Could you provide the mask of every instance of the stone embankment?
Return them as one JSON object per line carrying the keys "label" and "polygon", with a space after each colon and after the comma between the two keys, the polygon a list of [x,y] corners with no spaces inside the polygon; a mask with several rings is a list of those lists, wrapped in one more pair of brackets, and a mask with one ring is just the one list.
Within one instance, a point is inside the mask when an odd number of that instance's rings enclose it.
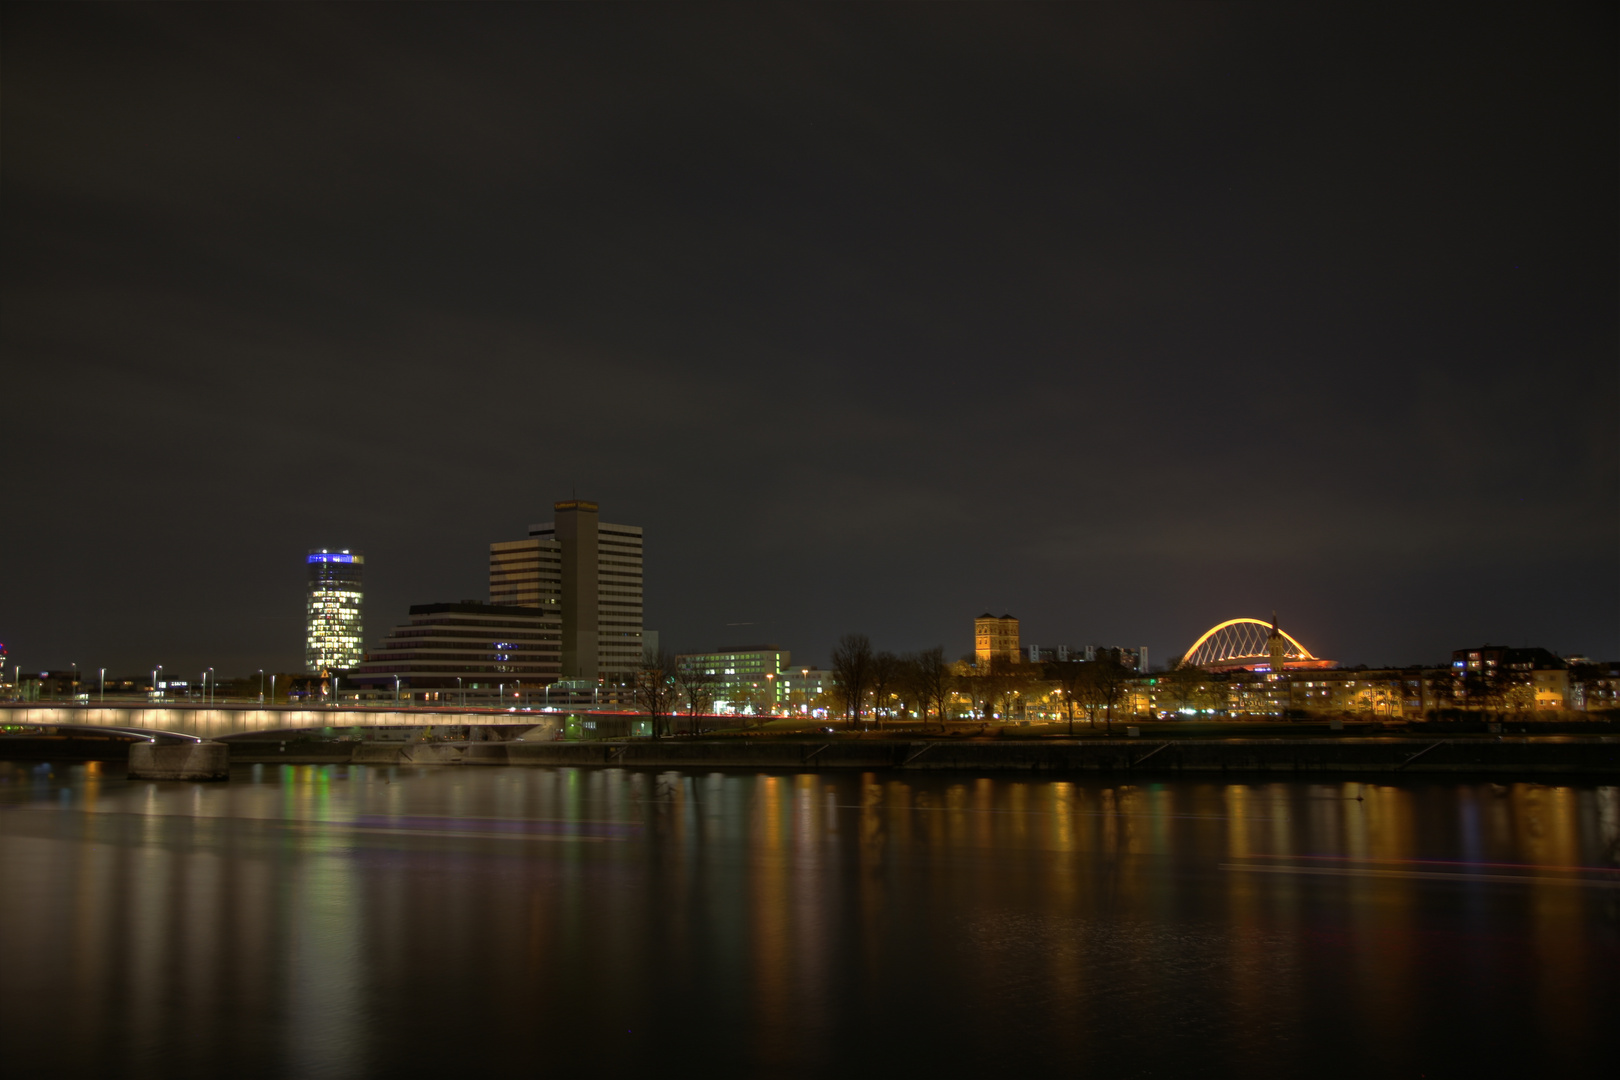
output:
{"label": "stone embankment", "polygon": [[279,748],[270,743],[233,743],[232,762],[342,762],[383,765],[517,765],[700,769],[818,770],[840,769],[1065,772],[1126,772],[1168,774],[1210,772],[1620,774],[1620,737],[1502,737],[1498,738],[1190,739],[985,740],[775,739],[681,739],[589,742],[329,743]]}

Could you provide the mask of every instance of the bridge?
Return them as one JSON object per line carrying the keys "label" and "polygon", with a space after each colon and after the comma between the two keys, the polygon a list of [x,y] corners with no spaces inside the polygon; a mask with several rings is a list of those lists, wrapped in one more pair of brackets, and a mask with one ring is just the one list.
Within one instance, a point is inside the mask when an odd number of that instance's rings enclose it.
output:
{"label": "bridge", "polygon": [[1273,646],[1278,647],[1284,669],[1329,668],[1335,666],[1333,661],[1316,657],[1298,640],[1278,627],[1274,616],[1272,621],[1243,617],[1224,621],[1209,629],[1194,642],[1181,659],[1182,666],[1193,666],[1216,671],[1245,669],[1250,671],[1264,665],[1269,671],[1273,663]]}
{"label": "bridge", "polygon": [[544,726],[554,727],[569,715],[626,715],[598,710],[575,710],[543,712],[447,709],[441,708],[266,707],[261,705],[160,705],[42,704],[0,704],[0,725],[93,729],[151,739],[175,738],[200,742],[332,728],[470,727],[501,728]]}

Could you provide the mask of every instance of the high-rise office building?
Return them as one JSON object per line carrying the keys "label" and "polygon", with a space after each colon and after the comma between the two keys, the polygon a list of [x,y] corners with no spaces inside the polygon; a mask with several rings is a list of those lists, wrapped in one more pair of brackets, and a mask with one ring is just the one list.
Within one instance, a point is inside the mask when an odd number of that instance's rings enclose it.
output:
{"label": "high-rise office building", "polygon": [[643,528],[599,522],[599,505],[579,499],[554,503],[554,521],[532,525],[525,540],[492,543],[490,547],[490,603],[556,611],[560,622],[562,680],[625,680],[639,668],[643,658]]}
{"label": "high-rise office building", "polygon": [[307,555],[308,587],[306,605],[306,669],[313,674],[350,670],[361,661],[363,649],[362,605],[364,555],[346,550],[311,549]]}

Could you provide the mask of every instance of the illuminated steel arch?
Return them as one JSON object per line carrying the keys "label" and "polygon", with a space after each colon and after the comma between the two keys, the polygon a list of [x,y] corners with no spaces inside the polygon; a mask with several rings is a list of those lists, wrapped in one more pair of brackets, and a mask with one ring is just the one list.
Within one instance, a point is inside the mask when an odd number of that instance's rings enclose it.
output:
{"label": "illuminated steel arch", "polygon": [[[1218,665],[1245,665],[1253,663],[1270,663],[1269,640],[1274,628],[1274,623],[1252,618],[1238,618],[1225,621],[1211,628],[1198,638],[1182,658],[1182,664],[1203,667]],[[1285,632],[1277,628],[1276,632],[1286,641],[1285,662],[1301,661],[1320,662],[1301,643]]]}

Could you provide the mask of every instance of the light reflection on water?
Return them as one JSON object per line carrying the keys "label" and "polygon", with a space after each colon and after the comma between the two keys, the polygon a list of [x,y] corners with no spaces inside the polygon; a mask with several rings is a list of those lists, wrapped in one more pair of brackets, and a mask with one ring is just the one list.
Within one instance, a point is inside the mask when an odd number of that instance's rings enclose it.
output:
{"label": "light reflection on water", "polygon": [[1129,1075],[1355,1073],[1598,1072],[1620,989],[1620,788],[1596,785],[1176,781],[1144,784],[923,774],[740,774],[481,768],[242,767],[223,786],[128,782],[115,767],[0,764],[0,1003],[8,1073],[31,1074],[341,1076],[481,1071],[638,1072],[697,1062],[712,1076],[1069,1068]]}

